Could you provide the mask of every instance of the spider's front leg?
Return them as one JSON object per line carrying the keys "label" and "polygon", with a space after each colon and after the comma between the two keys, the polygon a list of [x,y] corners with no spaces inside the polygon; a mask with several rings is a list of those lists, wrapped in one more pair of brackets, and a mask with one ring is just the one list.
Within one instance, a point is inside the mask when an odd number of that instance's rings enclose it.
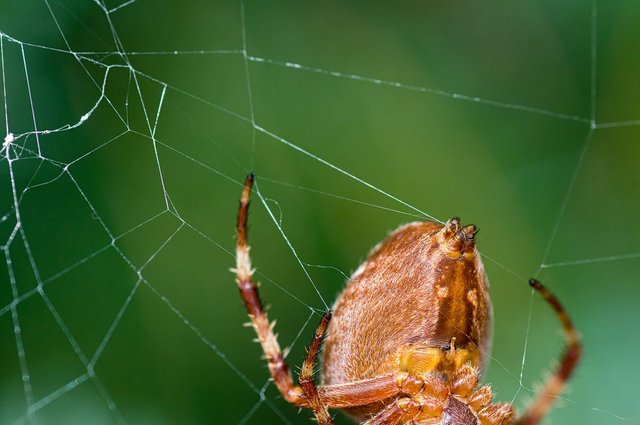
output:
{"label": "spider's front leg", "polygon": [[247,242],[247,223],[250,194],[254,179],[254,174],[250,173],[246,178],[240,202],[237,226],[236,268],[231,271],[236,273],[238,286],[252,324],[255,330],[268,363],[268,367],[272,378],[277,388],[287,401],[297,406],[311,408],[321,425],[329,425],[333,424],[326,407],[318,393],[313,377],[314,364],[330,319],[330,312],[324,315],[310,345],[300,378],[300,386],[295,386],[291,373],[287,365],[273,329],[263,308],[257,287],[254,283],[252,277],[253,272],[249,252],[250,248]]}
{"label": "spider's front leg", "polygon": [[236,268],[231,270],[236,274],[236,280],[242,298],[266,358],[271,376],[277,388],[287,401],[301,407],[304,403],[303,392],[301,388],[294,385],[292,377],[272,328],[262,304],[258,290],[252,279],[253,272],[249,252],[250,248],[247,242],[247,222],[250,194],[255,174],[251,173],[246,178],[240,202],[237,224]]}

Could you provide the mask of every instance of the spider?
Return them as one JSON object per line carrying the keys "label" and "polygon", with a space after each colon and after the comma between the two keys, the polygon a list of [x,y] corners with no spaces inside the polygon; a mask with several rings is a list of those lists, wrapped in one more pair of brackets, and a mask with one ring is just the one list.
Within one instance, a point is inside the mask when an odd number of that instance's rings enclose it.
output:
{"label": "spider", "polygon": [[[478,386],[490,347],[492,310],[484,268],[475,246],[476,229],[474,225],[461,226],[459,218],[450,219],[445,225],[431,222],[416,222],[400,227],[374,249],[367,260],[355,272],[335,303],[333,312],[325,313],[312,338],[299,377],[299,385],[295,385],[252,278],[253,273],[247,240],[247,221],[250,194],[254,179],[253,173],[247,176],[241,196],[237,225],[236,281],[267,361],[271,377],[285,400],[298,407],[311,409],[320,425],[333,425],[328,409],[341,409],[361,424],[372,425],[420,424],[461,425],[537,425],[548,412],[573,371],[581,355],[581,345],[577,332],[559,301],[537,280],[531,279],[529,283],[553,308],[564,328],[566,345],[557,369],[547,380],[528,409],[517,418],[510,403],[493,403],[493,392],[488,385]],[[322,385],[315,385],[313,371],[323,340]]]}

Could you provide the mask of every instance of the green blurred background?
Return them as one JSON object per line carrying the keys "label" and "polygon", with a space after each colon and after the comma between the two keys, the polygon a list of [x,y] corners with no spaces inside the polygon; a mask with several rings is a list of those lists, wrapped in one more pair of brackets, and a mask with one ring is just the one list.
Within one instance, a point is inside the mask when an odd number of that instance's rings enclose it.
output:
{"label": "green blurred background", "polygon": [[[3,149],[0,164],[0,238],[6,261],[0,261],[0,424],[307,424],[311,415],[286,404],[271,384],[238,295],[232,274],[235,218],[241,180],[250,169],[256,171],[261,199],[254,197],[250,236],[262,294],[283,346],[292,346],[288,359],[295,373],[325,302],[330,305],[370,248],[398,225],[430,215],[442,221],[456,214],[481,228],[479,245],[491,280],[495,315],[494,355],[483,380],[492,383],[499,399],[524,406],[562,348],[561,328],[551,310],[532,293],[525,279],[536,274],[563,301],[584,337],[585,356],[571,385],[545,424],[640,424],[639,390],[640,206],[640,5],[635,1],[463,1],[457,2],[245,1],[222,1],[0,0],[3,97],[2,127],[16,139]],[[296,250],[316,288],[309,280],[282,234]],[[338,413],[338,424],[351,423]]]}

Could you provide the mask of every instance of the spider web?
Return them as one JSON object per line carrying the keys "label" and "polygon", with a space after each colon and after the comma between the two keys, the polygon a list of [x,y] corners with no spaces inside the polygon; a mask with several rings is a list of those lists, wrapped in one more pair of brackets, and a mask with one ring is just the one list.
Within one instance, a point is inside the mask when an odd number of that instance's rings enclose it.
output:
{"label": "spider web", "polygon": [[309,417],[286,404],[271,385],[251,332],[239,326],[247,320],[231,275],[234,253],[233,228],[242,179],[252,169],[259,175],[251,216],[251,240],[258,279],[292,366],[298,365],[316,323],[370,247],[397,225],[416,219],[444,220],[456,214],[481,224],[480,246],[491,281],[496,320],[493,353],[485,381],[493,384],[499,400],[512,401],[521,411],[562,346],[556,318],[525,284],[530,274],[542,279],[563,301],[584,337],[586,354],[573,381],[550,415],[554,423],[640,423],[640,411],[633,399],[640,371],[635,354],[640,347],[636,329],[640,233],[632,219],[640,214],[638,71],[638,7],[631,2],[562,4],[542,3],[428,5],[391,9],[384,5],[233,2],[170,4],[140,0],[64,2],[34,0],[0,5],[0,46],[4,133],[0,165],[0,244],[3,254],[0,287],[0,424],[93,423],[304,423]]}

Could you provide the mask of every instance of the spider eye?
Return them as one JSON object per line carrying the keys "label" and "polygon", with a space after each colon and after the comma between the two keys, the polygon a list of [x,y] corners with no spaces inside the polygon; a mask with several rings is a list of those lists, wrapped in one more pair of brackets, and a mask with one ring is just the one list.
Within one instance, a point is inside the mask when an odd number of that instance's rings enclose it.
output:
{"label": "spider eye", "polygon": [[465,238],[468,242],[472,242],[475,241],[476,236],[479,230],[475,225],[471,224],[462,229]]}

